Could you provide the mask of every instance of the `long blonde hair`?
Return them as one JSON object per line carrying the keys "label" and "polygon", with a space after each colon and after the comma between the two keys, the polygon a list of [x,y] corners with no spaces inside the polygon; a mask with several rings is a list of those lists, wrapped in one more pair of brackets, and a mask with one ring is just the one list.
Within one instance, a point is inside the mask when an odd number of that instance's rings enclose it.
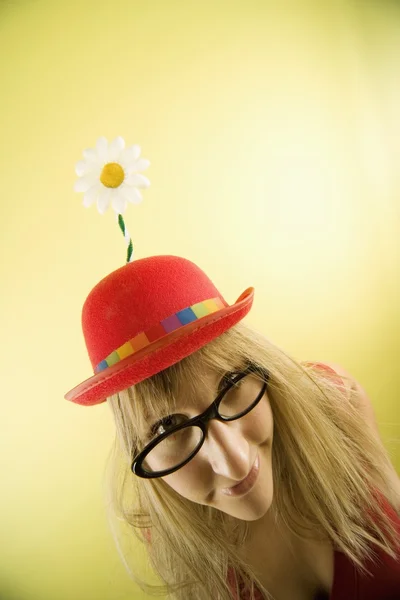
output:
{"label": "long blonde hair", "polygon": [[[131,578],[145,592],[181,600],[232,600],[232,591],[227,582],[228,570],[236,573],[235,592],[239,593],[238,581],[253,594],[255,585],[269,598],[268,592],[239,552],[249,535],[249,524],[211,507],[195,503],[179,495],[160,478],[143,480],[131,473],[132,458],[142,449],[141,434],[149,411],[160,411],[162,415],[173,408],[176,392],[184,385],[204,385],[201,377],[205,365],[221,373],[251,361],[269,371],[268,394],[274,421],[274,436],[272,452],[274,503],[277,518],[296,536],[310,537],[319,531],[332,541],[334,547],[345,554],[365,573],[364,560],[375,556],[372,543],[395,559],[397,550],[397,533],[390,519],[376,499],[382,496],[394,507],[396,500],[395,491],[389,487],[391,465],[388,453],[360,417],[355,397],[344,402],[343,392],[326,373],[300,363],[275,346],[260,333],[241,322],[191,355],[165,370],[107,399],[116,423],[115,443],[110,453],[104,482],[110,527],[119,553]],[[152,569],[164,584],[151,586],[139,575],[138,556],[128,559],[129,551],[123,549],[123,540],[132,540],[132,534],[145,545]]]}

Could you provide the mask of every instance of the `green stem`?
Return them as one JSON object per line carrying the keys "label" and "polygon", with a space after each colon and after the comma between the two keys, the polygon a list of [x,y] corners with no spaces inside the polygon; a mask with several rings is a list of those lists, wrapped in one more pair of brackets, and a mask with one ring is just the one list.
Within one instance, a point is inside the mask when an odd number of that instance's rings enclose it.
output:
{"label": "green stem", "polygon": [[[118,214],[118,223],[121,230],[125,239],[126,231],[125,224],[123,218],[121,214]],[[126,262],[129,263],[132,256],[133,250],[132,240],[130,238],[127,253],[127,258]]]}

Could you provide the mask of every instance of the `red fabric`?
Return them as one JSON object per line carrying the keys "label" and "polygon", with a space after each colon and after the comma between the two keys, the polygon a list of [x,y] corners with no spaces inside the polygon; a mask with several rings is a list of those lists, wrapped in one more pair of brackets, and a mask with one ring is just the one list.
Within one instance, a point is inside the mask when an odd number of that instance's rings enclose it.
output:
{"label": "red fabric", "polygon": [[215,286],[201,269],[191,261],[173,256],[167,255],[150,257],[136,260],[112,272],[95,286],[87,297],[82,310],[82,327],[88,352],[93,368],[117,348],[140,333],[147,330],[178,311],[209,298],[220,297],[224,305],[228,306]]}
{"label": "red fabric", "polygon": [[399,540],[397,560],[392,558],[379,549],[374,548],[378,556],[375,560],[368,560],[364,566],[372,573],[364,575],[357,571],[355,566],[342,552],[335,552],[335,563],[334,580],[330,600],[400,600],[400,517],[386,499],[382,498],[382,504],[397,530]]}
{"label": "red fabric", "polygon": [[253,292],[242,301],[237,302],[233,305],[189,324],[174,332],[168,336],[168,346],[164,337],[160,343],[156,342],[83,382],[65,395],[66,399],[79,404],[89,406],[104,402],[108,397],[165,369],[199,349],[232,327],[246,315],[250,309],[253,301]]}
{"label": "red fabric", "polygon": [[[249,600],[251,594],[245,593],[243,591],[244,586],[242,581],[239,584],[239,597],[235,591],[235,572],[232,568],[228,568],[228,581],[232,594],[232,600]],[[255,586],[254,600],[264,600],[262,595],[259,589]]]}
{"label": "red fabric", "polygon": [[106,398],[165,369],[198,350],[233,326],[247,315],[253,304],[254,288],[247,288],[232,305],[228,305],[213,283],[199,267],[187,259],[168,255],[150,257],[132,262],[111,273],[94,287],[85,302],[82,314],[82,325],[88,353],[93,367],[118,348],[137,335],[180,311],[211,298],[218,298],[224,308],[192,321],[159,339],[94,375],[68,392],[64,397],[75,403],[88,406],[104,402]]}

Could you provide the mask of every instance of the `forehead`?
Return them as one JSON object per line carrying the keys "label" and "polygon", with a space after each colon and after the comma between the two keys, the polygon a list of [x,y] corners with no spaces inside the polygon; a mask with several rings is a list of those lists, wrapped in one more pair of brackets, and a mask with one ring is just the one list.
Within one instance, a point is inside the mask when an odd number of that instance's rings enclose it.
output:
{"label": "forehead", "polygon": [[181,406],[189,405],[194,406],[204,403],[205,399],[209,404],[218,393],[218,387],[219,383],[226,372],[217,370],[205,365],[195,373],[187,373],[187,375],[175,379],[171,384],[166,394],[165,399],[168,405]]}

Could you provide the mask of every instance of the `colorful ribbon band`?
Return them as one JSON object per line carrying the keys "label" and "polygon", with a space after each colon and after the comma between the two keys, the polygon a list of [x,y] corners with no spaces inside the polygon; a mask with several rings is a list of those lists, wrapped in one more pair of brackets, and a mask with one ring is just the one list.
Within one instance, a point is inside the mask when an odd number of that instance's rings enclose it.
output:
{"label": "colorful ribbon band", "polygon": [[205,300],[184,309],[168,317],[145,332],[141,332],[118,348],[111,353],[95,367],[94,372],[96,374],[128,357],[154,342],[164,337],[170,333],[190,323],[226,307],[220,297],[210,299]]}

